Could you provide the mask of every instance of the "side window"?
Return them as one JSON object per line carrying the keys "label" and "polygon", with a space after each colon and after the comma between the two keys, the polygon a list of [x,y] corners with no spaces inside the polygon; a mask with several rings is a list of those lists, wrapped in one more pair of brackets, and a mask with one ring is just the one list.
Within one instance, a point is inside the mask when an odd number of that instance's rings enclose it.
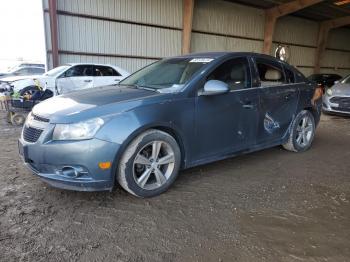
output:
{"label": "side window", "polygon": [[19,76],[29,74],[30,73],[27,68],[22,68],[16,71],[15,72],[14,74]]}
{"label": "side window", "polygon": [[208,76],[207,80],[219,80],[224,82],[228,84],[230,90],[237,90],[247,88],[251,85],[249,64],[246,58],[235,58],[225,62],[219,66]]}
{"label": "side window", "polygon": [[266,59],[258,59],[260,58],[256,59],[256,64],[261,84],[262,88],[263,87],[267,86],[280,85],[286,82],[282,68],[278,63],[275,63]]}
{"label": "side window", "polygon": [[295,77],[294,72],[285,66],[284,68],[286,77],[286,82],[289,83],[295,83],[296,81],[295,82]]}
{"label": "side window", "polygon": [[94,76],[121,76],[118,72],[111,67],[105,66],[94,66]]}
{"label": "side window", "polygon": [[77,77],[92,76],[92,66],[90,65],[76,65],[78,66],[74,66],[66,71],[65,73],[65,77]]}
{"label": "side window", "polygon": [[30,69],[30,74],[42,74],[46,71],[44,69],[40,68],[30,68],[29,71]]}

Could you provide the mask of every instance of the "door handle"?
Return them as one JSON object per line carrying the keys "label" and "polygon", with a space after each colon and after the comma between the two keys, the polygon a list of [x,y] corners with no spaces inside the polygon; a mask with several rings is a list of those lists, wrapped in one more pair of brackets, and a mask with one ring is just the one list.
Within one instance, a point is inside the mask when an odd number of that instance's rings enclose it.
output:
{"label": "door handle", "polygon": [[249,101],[246,102],[241,106],[246,109],[250,109],[254,108],[254,105]]}
{"label": "door handle", "polygon": [[243,108],[248,109],[252,109],[255,107],[251,104],[245,104],[244,103]]}
{"label": "door handle", "polygon": [[92,80],[84,80],[84,82],[88,82],[86,83],[91,82],[92,82]]}

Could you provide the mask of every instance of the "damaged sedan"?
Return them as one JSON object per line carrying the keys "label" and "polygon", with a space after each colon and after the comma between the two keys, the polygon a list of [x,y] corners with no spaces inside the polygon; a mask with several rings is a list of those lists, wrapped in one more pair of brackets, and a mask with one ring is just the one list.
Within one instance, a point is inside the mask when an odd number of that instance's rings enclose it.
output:
{"label": "damaged sedan", "polygon": [[19,143],[19,151],[27,167],[44,181],[55,187],[66,189],[86,191],[111,190],[117,183],[132,194],[139,197],[152,197],[165,191],[173,184],[180,170],[241,154],[281,145],[288,150],[296,152],[306,151],[311,146],[320,117],[321,103],[311,101],[315,91],[316,85],[308,80],[297,70],[286,63],[269,56],[251,53],[214,52],[193,54],[160,60],[140,70],[123,80],[117,85],[94,88],[51,98],[35,106],[26,120]]}

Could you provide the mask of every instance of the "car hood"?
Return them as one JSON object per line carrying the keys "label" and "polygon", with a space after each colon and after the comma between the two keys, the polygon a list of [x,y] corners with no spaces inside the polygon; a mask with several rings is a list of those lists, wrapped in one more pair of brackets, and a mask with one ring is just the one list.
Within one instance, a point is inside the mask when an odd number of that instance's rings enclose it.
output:
{"label": "car hood", "polygon": [[14,76],[2,78],[1,81],[7,82],[11,82],[27,79],[34,79],[32,78],[39,79],[43,78],[46,76],[40,75],[28,75],[30,76],[26,75],[28,76]]}
{"label": "car hood", "polygon": [[331,88],[333,96],[350,96],[350,84],[345,84],[339,83],[335,85]]}
{"label": "car hood", "polygon": [[155,99],[158,101],[158,98],[162,96],[167,96],[167,94],[163,94],[153,91],[125,87],[111,86],[105,86],[107,87],[92,88],[54,97],[40,103],[33,108],[33,113],[39,116],[49,119],[51,123],[72,123],[86,120],[91,118],[100,117],[122,113],[144,104]]}

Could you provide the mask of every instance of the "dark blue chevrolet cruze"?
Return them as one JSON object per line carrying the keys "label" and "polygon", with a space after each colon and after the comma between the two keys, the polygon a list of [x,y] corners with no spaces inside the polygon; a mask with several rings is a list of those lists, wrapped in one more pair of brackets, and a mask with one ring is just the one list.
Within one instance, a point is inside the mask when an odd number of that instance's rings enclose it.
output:
{"label": "dark blue chevrolet cruze", "polygon": [[81,91],[55,97],[35,106],[25,123],[19,143],[19,150],[27,166],[36,174],[52,186],[68,189],[89,191],[102,190],[111,190],[117,182],[127,191],[139,197],[149,197],[157,195],[167,190],[177,177],[179,170],[221,159],[282,144],[286,149],[297,152],[308,150],[313,140],[316,126],[320,117],[320,104],[311,102],[315,88],[298,70],[272,57],[251,53],[201,53],[165,59],[152,64],[138,71],[115,86],[109,86]]}

